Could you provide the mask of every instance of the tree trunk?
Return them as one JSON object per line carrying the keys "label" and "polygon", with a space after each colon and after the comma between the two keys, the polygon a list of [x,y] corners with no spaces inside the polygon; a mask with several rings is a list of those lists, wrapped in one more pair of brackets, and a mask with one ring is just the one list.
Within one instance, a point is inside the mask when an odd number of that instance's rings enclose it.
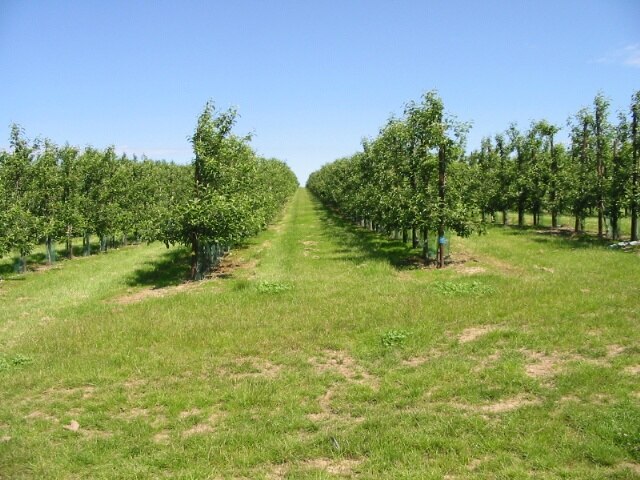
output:
{"label": "tree trunk", "polygon": [[73,259],[73,230],[71,225],[67,225],[67,229],[66,246],[67,258],[72,259]]}
{"label": "tree trunk", "polygon": [[83,254],[84,256],[88,256],[91,254],[91,250],[90,235],[88,232],[85,232],[83,239]]}
{"label": "tree trunk", "polygon": [[52,264],[54,260],[54,255],[52,249],[53,248],[52,244],[52,240],[50,236],[47,236],[45,241],[47,260],[47,265],[52,265]]}
{"label": "tree trunk", "polygon": [[509,225],[508,214],[507,210],[503,210],[502,213],[502,224],[505,225]]}
{"label": "tree trunk", "polygon": [[25,273],[26,269],[27,261],[26,256],[25,256],[21,254],[21,255],[18,261],[18,269],[17,267],[18,273],[22,274]]}
{"label": "tree trunk", "polygon": [[524,206],[520,204],[518,206],[518,226],[524,226],[524,214],[525,216]]}
{"label": "tree trunk", "polygon": [[412,248],[416,249],[419,245],[418,232],[416,228],[414,226],[412,229]]}
{"label": "tree trunk", "polygon": [[408,234],[407,229],[403,228],[402,231],[402,241],[405,245],[408,241]]}
{"label": "tree trunk", "polygon": [[428,262],[429,258],[428,237],[428,232],[427,228],[423,228],[422,231],[422,239],[423,243],[422,256],[425,262]]}
{"label": "tree trunk", "polygon": [[602,110],[596,105],[595,117],[596,139],[596,163],[597,185],[597,198],[598,222],[598,237],[602,239],[604,230],[604,210],[603,187],[604,174],[603,145],[602,118]]}
{"label": "tree trunk", "polygon": [[635,95],[636,99],[636,103],[632,107],[632,157],[633,163],[631,193],[632,197],[631,206],[631,241],[638,241],[638,213],[639,208],[638,201],[639,191],[640,163],[640,142],[638,136],[638,117],[640,114],[640,91]]}
{"label": "tree trunk", "polygon": [[[619,240],[619,212],[620,208],[618,190],[616,185],[613,185],[611,194],[610,209],[611,238],[614,240]],[[613,168],[612,177],[614,180],[614,184],[619,177],[620,165],[620,160],[618,156],[618,140],[616,139],[613,144],[612,167]]]}
{"label": "tree trunk", "polygon": [[444,268],[444,245],[445,223],[445,213],[446,203],[445,199],[446,187],[446,158],[445,145],[440,145],[439,152],[439,163],[438,161],[439,169],[438,187],[439,199],[439,213],[438,236],[438,268]]}
{"label": "tree trunk", "polygon": [[192,249],[191,263],[190,276],[191,280],[196,280],[198,275],[198,264],[199,246],[199,242],[196,234],[192,233],[191,236],[191,251]]}

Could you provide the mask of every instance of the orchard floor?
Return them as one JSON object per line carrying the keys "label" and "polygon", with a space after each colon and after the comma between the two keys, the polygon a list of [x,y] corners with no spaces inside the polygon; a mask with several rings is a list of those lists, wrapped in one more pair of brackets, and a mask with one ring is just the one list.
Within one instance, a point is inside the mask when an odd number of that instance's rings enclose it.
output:
{"label": "orchard floor", "polygon": [[417,268],[405,246],[342,222],[300,188],[280,222],[231,255],[218,277],[196,284],[182,284],[188,253],[158,245],[127,247],[101,255],[61,262],[54,268],[19,276],[7,274],[0,283],[0,478],[328,479],[332,478],[393,479],[533,478],[640,479],[640,255],[607,249],[597,242],[527,229],[493,227],[485,236],[451,240],[451,254],[460,261],[443,270]]}

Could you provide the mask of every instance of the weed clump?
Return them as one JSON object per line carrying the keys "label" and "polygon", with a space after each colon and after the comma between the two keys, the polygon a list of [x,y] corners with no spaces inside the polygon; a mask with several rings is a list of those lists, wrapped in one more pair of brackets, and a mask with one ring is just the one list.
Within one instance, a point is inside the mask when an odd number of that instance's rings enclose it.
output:
{"label": "weed clump", "polygon": [[490,286],[484,284],[479,281],[475,280],[471,282],[438,281],[433,283],[431,287],[433,290],[439,294],[447,296],[464,295],[481,295],[493,293],[495,290]]}
{"label": "weed clump", "polygon": [[290,290],[294,287],[290,284],[285,282],[277,282],[261,281],[258,285],[257,290],[261,293],[269,293],[267,294],[279,293]]}
{"label": "weed clump", "polygon": [[402,330],[390,330],[383,334],[381,338],[381,342],[383,346],[389,348],[402,345],[406,339],[410,334],[409,332]]}
{"label": "weed clump", "polygon": [[20,354],[16,354],[16,355],[8,359],[0,356],[0,372],[9,370],[10,368],[25,365],[32,363],[32,359],[30,357]]}

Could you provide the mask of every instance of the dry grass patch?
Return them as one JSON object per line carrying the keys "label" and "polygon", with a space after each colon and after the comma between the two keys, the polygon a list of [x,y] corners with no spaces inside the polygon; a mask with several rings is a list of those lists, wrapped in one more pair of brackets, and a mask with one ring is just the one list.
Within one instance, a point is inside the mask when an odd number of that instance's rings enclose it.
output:
{"label": "dry grass patch", "polygon": [[34,411],[24,417],[25,420],[46,421],[54,423],[59,423],[59,420],[55,417],[46,413],[39,411]]}
{"label": "dry grass patch", "polygon": [[238,357],[231,362],[218,368],[218,372],[220,376],[234,379],[255,378],[264,378],[271,379],[276,378],[282,369],[282,366],[273,363],[267,360],[256,357]]}
{"label": "dry grass patch", "polygon": [[508,398],[492,403],[480,405],[476,405],[457,403],[453,402],[448,404],[454,407],[463,410],[470,411],[475,413],[492,414],[499,414],[513,411],[528,406],[538,405],[541,403],[540,399],[524,395],[516,395],[516,396]]}
{"label": "dry grass patch", "polygon": [[437,349],[431,349],[426,355],[422,355],[411,357],[402,361],[402,366],[413,367],[418,367],[431,361],[442,356],[443,352]]}
{"label": "dry grass patch", "polygon": [[290,472],[294,467],[306,470],[320,470],[330,474],[340,476],[353,476],[357,468],[363,463],[363,459],[333,459],[324,457],[320,458],[310,459],[294,463],[287,463],[271,466],[267,478],[271,480],[281,480],[287,478]]}
{"label": "dry grass patch", "polygon": [[300,466],[306,469],[313,469],[325,471],[330,474],[344,476],[353,474],[355,469],[363,462],[359,459],[341,459],[319,458],[307,460],[300,464]]}
{"label": "dry grass patch", "polygon": [[341,351],[325,350],[320,358],[314,357],[309,360],[314,367],[317,373],[323,374],[329,372],[337,373],[351,382],[369,386],[375,389],[379,387],[379,380],[373,376],[360,366],[356,362],[351,356],[346,353]]}
{"label": "dry grass patch", "polygon": [[[215,413],[210,415],[206,421],[197,423],[188,429],[182,432],[182,437],[188,437],[194,435],[210,433],[215,431],[215,428],[223,417],[222,413]],[[180,417],[183,418],[189,418],[187,417]],[[198,413],[200,412],[198,409]]]}
{"label": "dry grass patch", "polygon": [[88,399],[93,397],[96,391],[96,387],[91,385],[76,387],[68,388],[50,388],[44,391],[44,395],[47,397],[61,397],[79,396],[83,399]]}
{"label": "dry grass patch", "polygon": [[534,378],[547,377],[555,374],[560,365],[565,361],[559,354],[553,354],[549,355],[539,352],[527,350],[523,350],[523,353],[529,363],[525,367],[525,371],[527,375]]}
{"label": "dry grass patch", "polygon": [[125,381],[124,381],[122,385],[127,389],[136,389],[140,387],[144,386],[147,384],[147,380],[143,379],[136,378],[132,378]]}
{"label": "dry grass patch", "polygon": [[132,420],[149,416],[149,410],[144,408],[133,408],[128,410],[124,411],[117,415],[117,418],[128,420]]}
{"label": "dry grass patch", "polygon": [[640,463],[632,462],[624,462],[617,465],[618,469],[625,470],[630,470],[631,472],[635,474],[640,475]]}
{"label": "dry grass patch", "polygon": [[184,419],[193,416],[197,416],[201,414],[201,410],[197,408],[192,408],[192,409],[180,412],[179,417],[180,419]]}
{"label": "dry grass patch", "polygon": [[470,276],[484,273],[487,271],[485,267],[478,266],[474,266],[462,264],[463,265],[458,265],[454,266],[454,270],[458,273],[462,275],[466,275]]}
{"label": "dry grass patch", "polygon": [[640,365],[632,365],[634,366],[629,366],[624,369],[625,372],[632,375],[640,375]]}
{"label": "dry grass patch", "polygon": [[69,424],[63,426],[62,428],[71,432],[79,434],[88,439],[101,438],[108,438],[112,436],[112,433],[93,429],[82,428],[80,424],[77,420],[71,420]]}
{"label": "dry grass patch", "polygon": [[475,366],[473,367],[472,371],[477,373],[493,365],[500,360],[501,356],[501,352],[495,350],[495,352],[485,357],[480,358],[477,362]]}
{"label": "dry grass patch", "polygon": [[623,353],[626,349],[626,347],[617,344],[607,345],[607,357],[609,358],[617,356]]}
{"label": "dry grass patch", "polygon": [[154,442],[160,444],[168,444],[170,440],[170,436],[169,431],[165,430],[162,431],[155,434],[154,433],[153,440]]}
{"label": "dry grass patch", "polygon": [[154,288],[152,287],[133,292],[114,298],[109,302],[121,305],[134,304],[152,298],[159,298],[179,293],[196,289],[201,287],[207,282],[203,281],[198,282],[186,282],[178,285],[159,288]]}
{"label": "dry grass patch", "polygon": [[472,327],[468,328],[462,331],[457,340],[461,343],[467,343],[473,341],[486,334],[494,330],[498,327],[491,325],[484,325],[486,326]]}
{"label": "dry grass patch", "polygon": [[[326,350],[320,358],[314,357],[308,360],[314,367],[317,373],[322,374],[330,372],[339,374],[352,384],[366,385],[376,390],[380,387],[378,380],[357,364],[353,358],[344,352],[340,351]],[[310,420],[314,422],[333,420],[343,420],[349,422],[360,422],[364,419],[354,417],[338,415],[331,409],[331,401],[338,387],[334,382],[318,400],[320,412],[307,415]]]}

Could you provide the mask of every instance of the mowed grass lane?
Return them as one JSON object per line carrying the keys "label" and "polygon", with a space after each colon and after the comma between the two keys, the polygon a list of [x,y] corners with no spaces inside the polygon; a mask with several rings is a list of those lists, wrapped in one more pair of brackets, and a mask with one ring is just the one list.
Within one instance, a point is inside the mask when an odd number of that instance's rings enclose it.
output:
{"label": "mowed grass lane", "polygon": [[60,268],[5,280],[0,289],[0,478],[209,478],[213,479],[356,478],[368,479],[481,478],[638,478],[640,474],[640,414],[639,255],[609,251],[594,243],[510,228],[492,228],[487,236],[452,240],[451,252],[466,261],[441,271],[414,269],[405,246],[351,226],[323,208],[301,188],[280,222],[227,260],[235,267],[201,284],[179,285],[187,252],[155,245],[127,248],[104,255],[62,263]]}

